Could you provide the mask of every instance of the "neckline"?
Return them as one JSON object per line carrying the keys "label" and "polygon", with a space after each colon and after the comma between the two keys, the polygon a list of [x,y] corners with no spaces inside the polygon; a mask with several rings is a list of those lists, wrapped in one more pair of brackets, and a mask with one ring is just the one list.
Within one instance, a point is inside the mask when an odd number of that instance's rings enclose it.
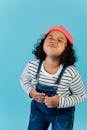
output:
{"label": "neckline", "polygon": [[44,74],[51,77],[55,77],[59,75],[63,67],[62,63],[59,68],[55,74],[51,74],[47,72],[44,68],[44,64],[43,66],[44,62],[45,61],[42,62],[41,71],[45,73]]}

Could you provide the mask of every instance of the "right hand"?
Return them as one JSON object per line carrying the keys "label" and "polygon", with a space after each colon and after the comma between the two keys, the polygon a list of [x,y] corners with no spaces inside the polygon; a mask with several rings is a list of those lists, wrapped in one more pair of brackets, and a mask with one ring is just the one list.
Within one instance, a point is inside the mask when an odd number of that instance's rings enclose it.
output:
{"label": "right hand", "polygon": [[33,88],[32,90],[31,88],[30,95],[30,96],[38,102],[43,102],[44,104],[45,98],[45,93],[41,93],[37,92],[35,88]]}

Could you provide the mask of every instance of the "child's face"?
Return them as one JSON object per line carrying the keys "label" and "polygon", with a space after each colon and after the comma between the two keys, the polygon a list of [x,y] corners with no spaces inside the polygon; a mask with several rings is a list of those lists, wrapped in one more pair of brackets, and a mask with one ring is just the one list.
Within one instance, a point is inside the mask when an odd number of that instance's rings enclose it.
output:
{"label": "child's face", "polygon": [[59,31],[53,31],[49,33],[46,38],[44,42],[43,49],[47,56],[49,56],[56,57],[61,55],[65,49],[65,48],[67,45],[67,39],[63,33]]}

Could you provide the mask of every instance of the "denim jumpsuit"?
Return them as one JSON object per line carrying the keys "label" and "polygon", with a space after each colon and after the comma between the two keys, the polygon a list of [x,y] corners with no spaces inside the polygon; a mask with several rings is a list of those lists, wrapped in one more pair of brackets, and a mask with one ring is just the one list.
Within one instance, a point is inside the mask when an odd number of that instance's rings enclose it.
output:
{"label": "denim jumpsuit", "polygon": [[[43,103],[38,102],[33,99],[31,103],[31,108],[30,119],[28,127],[28,130],[47,130],[50,124],[51,122],[52,124],[52,130],[73,130],[74,115],[75,107],[63,108],[49,108]],[[54,86],[49,86],[41,84],[38,82],[36,86],[36,90],[39,92],[44,93],[49,96],[53,96],[56,95],[57,88],[56,86],[52,87]],[[60,73],[56,82],[58,85],[64,72],[66,67],[63,67],[63,68]],[[39,74],[41,67],[42,63],[40,61],[37,72],[36,77],[38,79]]]}

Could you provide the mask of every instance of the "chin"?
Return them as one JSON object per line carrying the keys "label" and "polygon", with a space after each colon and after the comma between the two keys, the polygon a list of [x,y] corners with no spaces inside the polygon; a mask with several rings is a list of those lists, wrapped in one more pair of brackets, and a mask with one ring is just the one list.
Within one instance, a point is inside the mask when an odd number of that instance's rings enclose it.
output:
{"label": "chin", "polygon": [[61,56],[60,55],[48,54],[46,55],[53,58],[57,58]]}

